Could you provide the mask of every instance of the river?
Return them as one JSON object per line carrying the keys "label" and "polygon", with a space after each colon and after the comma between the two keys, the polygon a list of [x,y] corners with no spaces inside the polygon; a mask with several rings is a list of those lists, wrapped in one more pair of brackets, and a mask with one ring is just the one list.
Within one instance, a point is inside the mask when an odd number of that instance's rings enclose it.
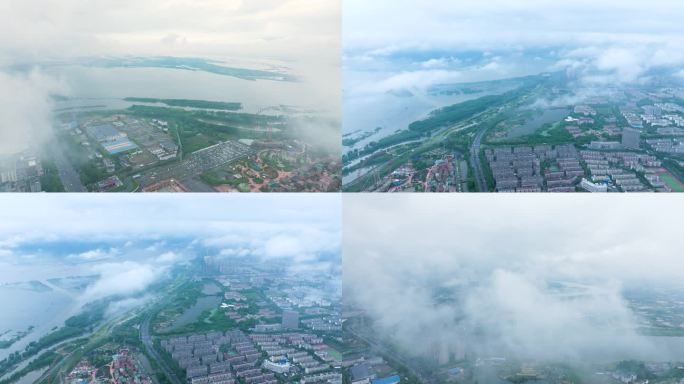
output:
{"label": "river", "polygon": [[266,107],[284,105],[320,111],[333,114],[339,114],[339,102],[323,96],[317,85],[305,79],[298,81],[247,80],[208,72],[166,68],[104,67],[96,67],[73,64],[69,65],[45,67],[44,72],[60,80],[70,99],[58,102],[55,108],[96,107],[91,109],[122,109],[133,104],[121,99],[128,97],[162,98],[171,99],[193,99],[242,103],[244,111],[254,113]]}

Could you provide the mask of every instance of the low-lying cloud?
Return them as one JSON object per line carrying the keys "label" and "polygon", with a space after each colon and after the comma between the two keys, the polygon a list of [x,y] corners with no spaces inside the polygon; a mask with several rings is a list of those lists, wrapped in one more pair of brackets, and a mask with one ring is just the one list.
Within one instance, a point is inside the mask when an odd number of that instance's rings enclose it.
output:
{"label": "low-lying cloud", "polygon": [[23,73],[0,71],[0,115],[3,119],[0,123],[0,154],[13,154],[31,148],[39,148],[52,137],[52,110],[54,105],[52,95],[66,92],[65,85],[54,79],[38,71]]}
{"label": "low-lying cloud", "polygon": [[544,0],[522,1],[497,0],[484,2],[467,0],[455,4],[447,0],[438,0],[425,4],[415,1],[376,1],[350,0],[343,3],[343,37],[344,47],[343,69],[347,79],[354,79],[360,73],[372,73],[377,77],[373,83],[385,85],[376,87],[360,80],[361,85],[346,83],[347,95],[357,87],[375,88],[379,94],[390,84],[394,88],[422,88],[442,82],[467,82],[500,79],[570,69],[582,85],[595,86],[645,83],[660,75],[670,76],[678,72],[684,64],[684,41],[678,13],[670,11],[677,8],[679,4],[671,0],[657,0],[649,3],[637,2],[605,1],[598,3],[590,1],[556,2]]}
{"label": "low-lying cloud", "polygon": [[152,284],[156,282],[163,277],[167,270],[167,267],[155,266],[151,264],[128,261],[120,263],[102,263],[93,268],[93,271],[99,275],[99,279],[86,290],[83,295],[84,301],[87,302],[110,296],[126,296],[143,292]]}
{"label": "low-lying cloud", "polygon": [[[498,356],[560,362],[602,362],[628,358],[667,359],[673,357],[637,331],[641,323],[624,296],[624,289],[648,287],[656,284],[676,287],[681,285],[678,273],[684,266],[680,258],[675,227],[681,212],[672,209],[674,201],[613,196],[609,199],[555,196],[507,196],[498,200],[476,196],[413,196],[372,197],[345,196],[344,266],[343,281],[346,300],[366,312],[376,330],[408,355],[433,359],[436,348],[458,358],[469,356],[487,357]],[[633,226],[647,221],[652,212],[659,212],[659,224],[651,227]],[[611,211],[610,217],[599,213]]]}

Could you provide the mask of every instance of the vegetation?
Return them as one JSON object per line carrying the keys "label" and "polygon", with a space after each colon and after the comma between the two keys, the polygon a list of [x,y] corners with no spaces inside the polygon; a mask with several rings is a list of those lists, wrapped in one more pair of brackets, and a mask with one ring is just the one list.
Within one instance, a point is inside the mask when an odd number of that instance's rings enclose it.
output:
{"label": "vegetation", "polygon": [[[178,365],[178,364],[166,350],[162,348],[159,340],[154,340],[153,346],[158,353],[164,361],[167,367],[171,369],[177,377],[185,377],[185,370]],[[162,376],[167,377],[163,373]],[[159,377],[159,375],[156,376]]]}
{"label": "vegetation", "polygon": [[123,99],[126,101],[134,102],[161,103],[169,106],[178,107],[186,107],[207,109],[228,110],[233,111],[242,109],[242,104],[238,102],[226,102],[185,99],[164,99],[150,98],[128,97]]}
{"label": "vegetation", "polygon": [[617,364],[616,370],[628,373],[632,373],[636,374],[638,380],[647,380],[656,378],[645,366],[646,365],[642,362],[631,360],[625,360],[627,361],[622,361]]}
{"label": "vegetation", "polygon": [[88,328],[92,328],[94,324],[102,320],[105,312],[110,302],[106,300],[101,300],[90,303],[85,306],[83,311],[79,314],[68,318],[65,322],[66,327],[87,329]]}
{"label": "vegetation", "polygon": [[343,164],[346,164],[354,160],[375,152],[381,149],[385,149],[401,143],[420,139],[424,137],[429,137],[436,129],[460,122],[486,110],[492,107],[499,106],[511,101],[515,100],[530,90],[534,83],[530,83],[515,90],[497,95],[490,95],[441,108],[431,112],[428,118],[409,124],[408,130],[401,130],[389,136],[384,137],[377,141],[370,142],[362,149],[357,149],[347,152],[343,157]]}
{"label": "vegetation", "polygon": [[420,139],[418,138],[425,137],[423,133],[407,130],[403,130],[388,136],[384,137],[377,141],[370,142],[362,150],[356,149],[348,152],[344,154],[342,159],[344,164],[346,164],[356,159],[386,148],[405,142]]}
{"label": "vegetation", "polygon": [[574,142],[578,144],[583,144],[597,138],[591,136],[584,136],[577,139],[573,139],[572,135],[564,129],[563,125],[558,123],[554,124],[546,124],[539,130],[533,134],[496,142],[497,145],[532,145],[545,144],[554,145]]}
{"label": "vegetation", "polygon": [[0,384],[7,384],[15,382],[27,374],[33,371],[44,368],[50,365],[55,359],[58,355],[53,349],[42,354],[29,363],[27,366],[15,372],[3,380],[0,380]]}
{"label": "vegetation", "polygon": [[346,175],[360,169],[384,163],[392,159],[393,156],[386,151],[380,151],[357,163],[352,166],[346,167],[342,170],[343,175]]}
{"label": "vegetation", "polygon": [[44,173],[40,180],[41,186],[43,191],[48,192],[64,192],[65,190],[60,178],[56,165],[51,160],[43,159],[42,158],[41,163]]}
{"label": "vegetation", "polygon": [[[180,109],[142,105],[135,105],[125,110],[136,117],[147,118],[154,118],[166,120],[169,124],[169,132],[178,137],[184,153],[190,153],[224,141],[244,138],[263,139],[269,134],[266,130],[254,128],[264,125],[276,125],[284,127],[283,117],[242,113],[203,111],[188,111]],[[282,133],[274,132],[271,133],[277,137]]]}
{"label": "vegetation", "polygon": [[83,150],[82,146],[78,143],[70,136],[66,134],[59,134],[58,139],[66,148],[65,153],[71,163],[79,174],[81,181],[84,185],[91,185],[103,179],[107,176],[103,169],[98,168],[88,157],[87,152]]}
{"label": "vegetation", "polygon": [[518,92],[510,92],[500,95],[492,95],[480,97],[480,98],[441,108],[430,113],[429,117],[423,120],[417,121],[409,124],[409,130],[419,132],[428,132],[441,127],[458,122],[471,117],[478,113],[482,112],[493,106],[501,104],[511,99],[512,94],[518,96]]}
{"label": "vegetation", "polygon": [[[7,339],[0,340],[0,349],[4,349],[8,348],[16,342],[18,341],[30,333],[34,328],[34,326],[29,326],[27,330],[26,331],[18,332],[12,337]],[[0,334],[0,336],[2,336],[10,332],[11,331],[7,331],[6,333]]]}
{"label": "vegetation", "polygon": [[380,127],[376,127],[375,129],[371,131],[367,131],[352,137],[348,135],[343,136],[342,143],[343,146],[347,146],[349,147],[353,146],[357,143],[375,134],[381,130],[382,128]]}
{"label": "vegetation", "polygon": [[30,342],[26,347],[23,352],[15,352],[11,354],[5,359],[0,362],[0,377],[18,363],[37,354],[42,351],[65,341],[82,335],[93,328],[94,324],[102,320],[110,301],[102,300],[87,304],[82,312],[66,320],[63,327],[54,329],[53,331],[41,337],[39,340]]}

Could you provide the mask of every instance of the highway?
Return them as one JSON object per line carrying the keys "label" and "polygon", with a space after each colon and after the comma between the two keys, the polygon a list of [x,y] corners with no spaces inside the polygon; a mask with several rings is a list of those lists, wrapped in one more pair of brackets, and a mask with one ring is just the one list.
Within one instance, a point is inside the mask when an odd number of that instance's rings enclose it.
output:
{"label": "highway", "polygon": [[58,171],[58,173],[66,192],[87,192],[86,188],[81,182],[79,174],[65,156],[62,148],[58,148],[58,144],[52,148],[52,156]]}
{"label": "highway", "polygon": [[105,324],[98,329],[62,342],[50,348],[55,349],[60,346],[76,339],[86,337],[90,339],[88,344],[79,348],[76,348],[67,354],[57,358],[58,360],[49,367],[35,382],[36,383],[46,382],[48,378],[54,377],[56,375],[60,375],[63,367],[69,362],[71,357],[78,352],[89,349],[93,345],[97,345],[97,340],[111,336],[114,327],[128,320],[133,316],[128,312],[123,314],[119,317]]}
{"label": "highway", "polygon": [[165,375],[169,379],[172,384],[185,384],[185,380],[179,379],[172,369],[169,368],[165,361],[161,357],[155,349],[149,332],[150,326],[150,320],[152,315],[150,314],[145,317],[145,319],[141,325],[140,332],[141,339],[149,356],[155,360],[159,367],[163,370]]}
{"label": "highway", "polygon": [[470,154],[471,164],[473,171],[478,192],[487,192],[488,190],[486,181],[480,157],[480,153],[481,143],[483,137],[487,130],[487,126],[482,126],[478,131],[474,139],[470,149]]}

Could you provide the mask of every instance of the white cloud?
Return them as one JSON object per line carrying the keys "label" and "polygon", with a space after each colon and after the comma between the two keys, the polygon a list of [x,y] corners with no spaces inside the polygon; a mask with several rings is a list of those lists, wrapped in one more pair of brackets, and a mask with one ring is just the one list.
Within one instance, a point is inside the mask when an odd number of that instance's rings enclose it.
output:
{"label": "white cloud", "polygon": [[0,71],[0,113],[3,117],[0,123],[0,154],[15,153],[26,149],[31,145],[42,145],[52,137],[51,123],[53,103],[51,94],[62,94],[66,92],[65,85],[56,80],[37,71],[33,71],[27,74],[12,73]]}
{"label": "white cloud", "polygon": [[71,259],[74,259],[82,261],[96,261],[115,258],[121,254],[118,248],[112,247],[107,250],[100,248],[95,249],[86,251],[78,254],[74,254],[67,256]]}
{"label": "white cloud", "polygon": [[0,247],[13,248],[32,243],[73,240],[133,242],[137,244],[140,240],[152,241],[155,248],[148,251],[159,251],[169,244],[168,238],[181,237],[195,237],[208,246],[218,247],[239,242],[250,244],[251,240],[262,242],[271,234],[286,232],[303,233],[336,233],[341,223],[341,196],[322,194],[303,195],[293,194],[289,195],[273,194],[259,196],[247,194],[228,196],[221,194],[195,195],[156,195],[134,194],[101,196],[97,195],[16,194],[4,196],[0,201]]}
{"label": "white cloud", "polygon": [[461,60],[451,57],[447,58],[432,58],[427,60],[420,63],[421,67],[429,69],[442,68],[447,68],[452,65],[459,64]]}
{"label": "white cloud", "polygon": [[169,1],[145,0],[9,0],[0,3],[0,46],[4,47],[0,60],[28,60],[99,55],[123,55],[224,56],[260,58],[275,57],[288,61],[306,57],[310,60],[334,60],[332,47],[339,46],[340,0],[313,1],[309,0],[262,0],[258,2],[239,0],[175,0]]}
{"label": "white cloud", "polygon": [[164,264],[176,264],[188,261],[188,256],[175,252],[171,251],[167,251],[158,256],[155,260],[157,263]]}
{"label": "white cloud", "polygon": [[[517,1],[497,0],[484,2],[472,0],[460,1],[457,6],[450,0],[435,0],[427,4],[414,0],[397,1],[383,0],[374,1],[350,0],[343,3],[344,15],[343,28],[345,71],[350,72],[367,70],[374,71],[383,65],[391,71],[397,71],[403,57],[415,55],[422,58],[423,68],[445,68],[445,58],[477,52],[484,56],[502,54],[509,65],[504,71],[502,63],[488,63],[482,69],[496,70],[485,75],[490,79],[537,73],[553,68],[553,60],[567,64],[569,59],[575,58],[573,65],[581,65],[587,78],[593,82],[628,82],[643,81],[647,72],[662,67],[677,68],[684,65],[684,32],[681,28],[680,14],[671,10],[680,8],[675,0],[657,0],[653,2],[587,1],[560,2],[547,0]],[[476,71],[460,81],[480,80]],[[521,54],[526,54],[519,66],[514,65]],[[393,17],[383,17],[389,8]],[[407,25],[421,27],[407,29]],[[576,54],[584,50],[581,58]]]}
{"label": "white cloud", "polygon": [[446,343],[453,353],[468,351],[486,355],[514,354],[523,358],[566,360],[664,357],[670,352],[656,349],[651,339],[641,336],[637,330],[640,320],[623,297],[624,289],[663,286],[682,289],[680,272],[684,267],[678,242],[682,209],[678,209],[677,197],[547,195],[509,196],[461,195],[439,196],[405,195],[345,195],[343,249],[345,298],[368,312],[377,330],[395,341],[401,349],[412,355],[430,356],[436,343]]}
{"label": "white cloud", "polygon": [[87,289],[83,296],[84,303],[108,296],[119,295],[129,295],[139,293],[144,291],[153,283],[163,277],[166,272],[166,268],[142,263],[128,261],[120,263],[103,263],[93,267],[92,271],[99,274],[100,278],[92,285]]}

